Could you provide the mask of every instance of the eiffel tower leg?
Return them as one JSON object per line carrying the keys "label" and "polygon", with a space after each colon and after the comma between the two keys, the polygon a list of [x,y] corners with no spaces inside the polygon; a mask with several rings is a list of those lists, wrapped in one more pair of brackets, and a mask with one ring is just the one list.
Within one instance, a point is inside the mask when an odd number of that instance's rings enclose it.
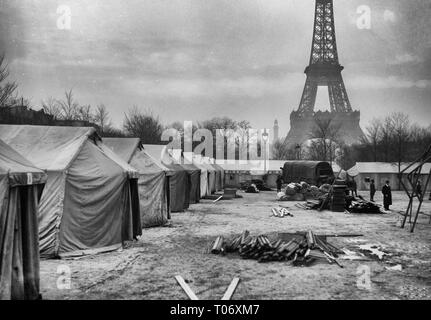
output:
{"label": "eiffel tower leg", "polygon": [[352,110],[350,103],[344,83],[341,75],[335,79],[328,84],[328,90],[331,109],[332,112],[351,112]]}
{"label": "eiffel tower leg", "polygon": [[317,83],[308,77],[307,78],[301,99],[300,105],[298,111],[302,114],[308,113],[312,113],[314,111],[315,101],[316,101],[317,89],[318,88]]}

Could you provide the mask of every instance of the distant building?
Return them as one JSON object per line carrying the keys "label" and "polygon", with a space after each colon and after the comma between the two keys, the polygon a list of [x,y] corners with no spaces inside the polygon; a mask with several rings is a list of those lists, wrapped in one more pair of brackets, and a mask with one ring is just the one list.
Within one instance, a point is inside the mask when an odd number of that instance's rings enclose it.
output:
{"label": "distant building", "polygon": [[[348,171],[348,175],[354,176],[359,190],[369,190],[369,180],[372,179],[375,181],[376,187],[379,191],[388,179],[392,190],[399,190],[398,173],[398,164],[381,162],[357,162],[355,166]],[[431,163],[426,163],[423,168],[420,177],[421,182],[424,185],[431,169]],[[401,170],[406,169],[407,165],[404,162],[401,166]],[[408,185],[406,174],[403,178],[403,182]]]}

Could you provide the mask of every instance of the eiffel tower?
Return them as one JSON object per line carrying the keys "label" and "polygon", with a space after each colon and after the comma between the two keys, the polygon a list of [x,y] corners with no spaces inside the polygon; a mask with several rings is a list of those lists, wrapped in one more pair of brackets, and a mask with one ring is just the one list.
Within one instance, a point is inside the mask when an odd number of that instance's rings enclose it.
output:
{"label": "eiffel tower", "polygon": [[[290,118],[291,127],[285,142],[289,146],[297,146],[302,144],[312,138],[311,133],[315,124],[316,117],[323,120],[331,120],[331,125],[340,129],[337,136],[342,137],[342,141],[347,144],[352,144],[359,141],[364,135],[359,125],[360,117],[360,111],[353,111],[346,90],[341,73],[344,67],[340,65],[338,58],[334,19],[334,11],[333,0],[316,0],[315,11],[314,27],[311,52],[309,64],[305,69],[305,73],[307,77],[299,107],[297,110],[292,112]],[[319,86],[327,86],[329,96],[330,112],[314,111],[315,107],[317,92]]]}

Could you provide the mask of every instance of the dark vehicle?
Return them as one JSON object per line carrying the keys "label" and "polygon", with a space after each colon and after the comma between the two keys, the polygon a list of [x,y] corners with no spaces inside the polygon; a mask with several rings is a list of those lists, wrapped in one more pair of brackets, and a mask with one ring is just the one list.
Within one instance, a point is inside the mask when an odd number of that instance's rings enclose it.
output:
{"label": "dark vehicle", "polygon": [[292,182],[299,183],[303,181],[307,182],[309,184],[319,186],[326,183],[331,183],[335,180],[334,174],[332,168],[328,162],[310,161],[289,161],[284,164],[283,171],[283,179],[285,183],[290,183]]}

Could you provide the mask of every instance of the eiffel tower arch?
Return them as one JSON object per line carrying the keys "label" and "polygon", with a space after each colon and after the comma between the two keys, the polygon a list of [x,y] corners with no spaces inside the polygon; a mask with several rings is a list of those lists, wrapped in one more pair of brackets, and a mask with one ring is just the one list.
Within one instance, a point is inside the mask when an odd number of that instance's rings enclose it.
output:
{"label": "eiffel tower arch", "polygon": [[[294,146],[302,144],[311,138],[311,133],[315,124],[316,118],[327,120],[331,119],[331,124],[339,129],[339,135],[342,141],[347,144],[352,144],[360,141],[364,134],[359,124],[360,118],[360,112],[352,109],[347,93],[341,73],[344,67],[339,64],[335,30],[333,0],[316,0],[314,26],[311,52],[309,64],[305,69],[306,81],[298,109],[290,114],[290,129],[285,142],[289,146]],[[315,111],[315,105],[317,93],[319,87],[327,87],[329,98],[330,112]]]}

